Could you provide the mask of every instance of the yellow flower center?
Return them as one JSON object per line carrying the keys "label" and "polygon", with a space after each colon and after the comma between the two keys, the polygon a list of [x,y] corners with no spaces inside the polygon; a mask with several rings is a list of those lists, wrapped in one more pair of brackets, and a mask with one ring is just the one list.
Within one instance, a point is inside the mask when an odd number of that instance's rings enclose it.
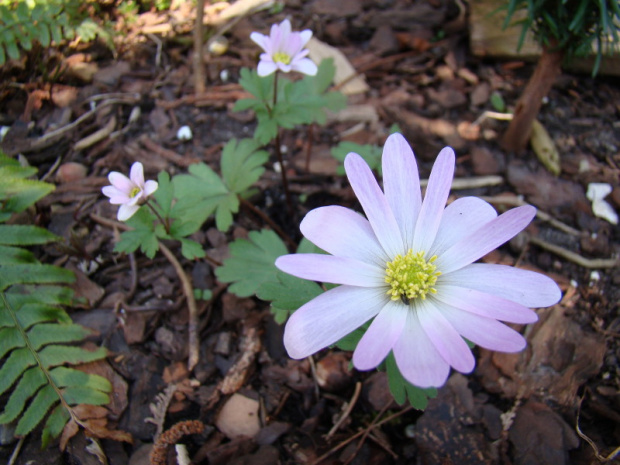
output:
{"label": "yellow flower center", "polygon": [[291,56],[286,53],[282,52],[278,52],[273,55],[273,58],[274,62],[278,62],[282,63],[286,65],[290,64],[291,60]]}
{"label": "yellow flower center", "polygon": [[136,196],[140,193],[140,188],[138,187],[133,187],[129,193],[129,197],[131,198],[133,198]]}
{"label": "yellow flower center", "polygon": [[436,267],[433,263],[438,257],[433,255],[427,262],[424,258],[424,252],[420,252],[414,253],[410,248],[406,255],[398,255],[390,262],[386,263],[385,282],[391,286],[386,294],[390,295],[392,300],[402,300],[407,306],[410,302],[410,300],[419,298],[425,300],[428,293],[434,294],[437,292],[434,286],[441,272],[436,271]]}

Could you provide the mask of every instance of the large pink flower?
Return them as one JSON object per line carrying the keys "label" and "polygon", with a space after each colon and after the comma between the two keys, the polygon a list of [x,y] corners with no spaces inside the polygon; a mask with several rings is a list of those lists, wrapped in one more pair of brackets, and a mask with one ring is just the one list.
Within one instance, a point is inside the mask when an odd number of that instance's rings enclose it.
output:
{"label": "large pink flower", "polygon": [[309,212],[301,223],[301,230],[305,237],[330,254],[292,254],[277,258],[276,266],[287,273],[306,279],[341,285],[320,295],[297,310],[287,322],[283,342],[290,356],[296,359],[304,358],[336,342],[370,320],[374,319],[354,351],[353,363],[360,371],[376,368],[392,350],[400,371],[409,382],[420,387],[438,387],[445,383],[451,367],[463,373],[471,373],[476,363],[464,337],[482,347],[503,352],[516,352],[525,348],[526,342],[520,334],[499,321],[523,324],[535,322],[538,316],[529,308],[548,306],[560,301],[561,293],[555,282],[542,274],[501,265],[472,263],[522,231],[536,215],[533,206],[518,207],[499,216],[491,205],[476,197],[460,198],[445,207],[453,176],[455,157],[451,147],[441,151],[432,170],[426,194],[422,200],[418,171],[413,151],[401,135],[395,133],[386,140],[382,162],[384,185],[383,192],[368,166],[358,154],[351,153],[344,159],[347,176],[368,219],[349,209],[337,206],[322,207]]}
{"label": "large pink flower", "polygon": [[153,193],[158,189],[158,182],[151,180],[145,182],[143,170],[143,165],[139,162],[135,162],[130,169],[130,178],[119,172],[110,172],[108,176],[111,185],[102,188],[102,193],[108,197],[111,204],[120,205],[117,216],[119,221],[125,221],[134,215],[144,201]]}
{"label": "large pink flower", "polygon": [[310,52],[304,48],[312,36],[312,31],[306,30],[299,32],[292,32],[290,20],[286,19],[281,23],[272,25],[269,37],[254,31],[249,37],[266,52],[260,55],[260,61],[257,68],[257,72],[259,76],[267,76],[279,69],[283,72],[297,71],[312,76],[317,73],[317,67],[313,61],[306,57]]}

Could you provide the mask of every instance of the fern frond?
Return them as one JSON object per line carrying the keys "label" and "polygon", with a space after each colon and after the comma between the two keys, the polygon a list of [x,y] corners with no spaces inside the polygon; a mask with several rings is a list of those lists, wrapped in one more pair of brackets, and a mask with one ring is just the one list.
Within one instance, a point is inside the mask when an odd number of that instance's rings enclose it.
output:
{"label": "fern frond", "polygon": [[[2,327],[0,331],[0,359],[8,355],[0,368],[0,395],[15,386],[0,416],[0,424],[17,421],[15,435],[26,435],[45,419],[48,413],[59,401],[66,411],[70,406],[85,403],[95,405],[101,405],[109,402],[108,393],[112,390],[109,381],[97,375],[88,374],[66,365],[76,365],[104,358],[108,354],[104,348],[93,351],[67,344],[81,340],[90,332],[81,326],[71,323],[47,322],[23,326],[20,321],[20,314],[24,314],[24,307],[47,311],[49,306],[45,305],[35,306],[31,303],[26,303],[23,308],[13,309],[6,295],[2,293],[2,305],[0,309]],[[66,422],[70,416],[70,411],[65,414],[55,413],[53,418],[46,423],[51,428],[43,439],[48,438],[50,434],[61,431],[60,421]],[[21,319],[27,322],[32,319],[26,317]],[[21,301],[28,302],[27,298]]]}
{"label": "fern frond", "polygon": [[18,59],[22,51],[27,51],[32,49],[34,42],[40,43],[45,48],[53,42],[58,43],[65,39],[72,39],[76,34],[86,41],[92,40],[98,36],[102,38],[108,46],[113,47],[111,34],[88,17],[88,9],[81,8],[82,2],[75,0],[30,0],[32,1],[8,2],[0,5],[0,65],[4,64],[7,58]]}
{"label": "fern frond", "polygon": [[[22,247],[49,243],[61,239],[45,229],[29,225],[0,225],[0,395],[10,391],[6,404],[0,407],[0,424],[16,422],[15,435],[26,435],[47,418],[42,435],[43,444],[59,434],[70,417],[74,416],[70,406],[83,403],[97,405],[109,403],[110,383],[104,378],[82,372],[71,366],[106,358],[107,352],[102,348],[92,351],[71,344],[81,341],[89,334],[88,330],[73,323],[61,306],[72,304],[74,295],[71,289],[62,285],[75,281],[71,271],[55,266],[40,263],[32,252]],[[28,178],[37,173],[34,168],[20,166],[17,162],[0,153],[0,224],[13,214],[25,210],[53,189],[52,185]],[[0,21],[5,10],[0,2]],[[21,17],[23,21],[24,7],[18,7]],[[3,34],[0,23],[0,42]],[[0,59],[3,49],[0,45]]]}

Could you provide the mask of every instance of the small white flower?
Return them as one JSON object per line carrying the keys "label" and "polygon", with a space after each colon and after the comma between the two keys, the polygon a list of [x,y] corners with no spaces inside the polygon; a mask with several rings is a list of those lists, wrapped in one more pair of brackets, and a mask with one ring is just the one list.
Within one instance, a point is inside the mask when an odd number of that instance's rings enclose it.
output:
{"label": "small white flower", "polygon": [[135,162],[130,169],[130,178],[119,172],[110,172],[108,178],[111,185],[102,188],[102,193],[108,197],[111,204],[120,205],[117,216],[119,221],[125,221],[135,214],[143,202],[158,189],[158,182],[151,180],[145,182],[143,170],[143,165],[139,162]]}
{"label": "small white flower", "polygon": [[278,24],[272,25],[269,36],[255,32],[251,33],[250,38],[263,49],[265,53],[260,54],[260,61],[257,68],[258,75],[262,77],[267,76],[273,73],[277,70],[287,73],[291,71],[297,71],[307,75],[316,75],[318,69],[315,63],[311,59],[307,58],[309,51],[304,48],[312,36],[312,31],[306,30],[299,32],[295,32],[291,31],[291,22],[287,19]]}

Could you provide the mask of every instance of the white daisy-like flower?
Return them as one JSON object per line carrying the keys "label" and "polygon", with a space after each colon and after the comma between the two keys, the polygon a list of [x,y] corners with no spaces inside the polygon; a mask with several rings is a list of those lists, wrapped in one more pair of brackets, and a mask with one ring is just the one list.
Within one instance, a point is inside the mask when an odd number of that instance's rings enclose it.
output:
{"label": "white daisy-like flower", "polygon": [[299,226],[305,237],[329,254],[294,254],[278,257],[276,267],[299,278],[341,285],[318,296],[293,313],[285,327],[284,344],[291,358],[301,359],[335,343],[368,321],[373,320],[353,353],[353,364],[359,370],[369,370],[378,366],[391,351],[402,374],[412,384],[422,387],[438,387],[445,383],[451,367],[463,373],[472,372],[476,362],[465,338],[484,348],[505,352],[518,352],[526,346],[523,336],[499,321],[523,324],[535,322],[538,315],[529,307],[542,307],[556,304],[561,297],[560,289],[551,278],[538,273],[502,265],[473,263],[523,230],[534,218],[536,210],[531,205],[514,208],[499,216],[491,205],[476,197],[461,197],[446,207],[454,171],[455,155],[451,148],[442,149],[434,165],[423,201],[415,156],[401,134],[394,134],[385,143],[382,162],[384,185],[383,192],[369,167],[359,155],[351,153],[345,158],[345,171],[367,219],[352,210],[338,206],[321,207],[309,212]]}

